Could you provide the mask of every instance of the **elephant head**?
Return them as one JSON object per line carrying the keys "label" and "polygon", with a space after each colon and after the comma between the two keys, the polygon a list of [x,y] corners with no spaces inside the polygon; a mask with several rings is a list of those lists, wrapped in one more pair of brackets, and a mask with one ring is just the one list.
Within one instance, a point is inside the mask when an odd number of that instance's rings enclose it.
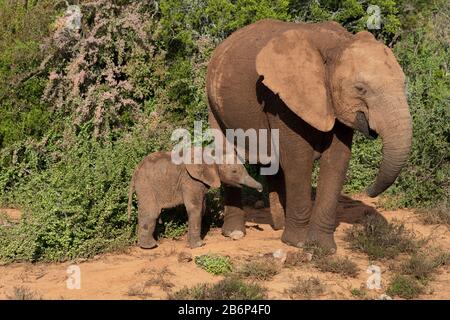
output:
{"label": "elephant head", "polygon": [[[241,188],[244,186],[255,189],[262,193],[263,187],[260,183],[250,176],[243,164],[219,164],[213,163],[211,158],[206,157],[202,160],[207,160],[207,162],[199,164],[194,163],[185,165],[187,172],[191,177],[204,183],[212,188],[219,188],[222,182],[228,185]],[[191,152],[192,158],[195,152]]]}
{"label": "elephant head", "polygon": [[368,195],[372,197],[376,196],[385,190],[395,181],[407,159],[411,148],[412,130],[412,123],[405,93],[405,77],[399,65],[390,49],[378,41],[368,32],[361,32],[352,36],[341,27],[334,24],[327,24],[326,28],[316,29],[292,28],[272,38],[259,53],[256,60],[256,71],[262,76],[264,85],[281,98],[288,108],[313,127],[324,132],[332,130],[336,119],[348,126],[374,138],[378,133],[383,141],[383,157],[375,183],[368,190]]}
{"label": "elephant head", "polygon": [[255,189],[259,192],[263,192],[263,186],[257,181],[252,177],[250,175],[245,168],[243,164],[218,164],[220,180],[224,183],[228,185],[240,188],[244,186]]}

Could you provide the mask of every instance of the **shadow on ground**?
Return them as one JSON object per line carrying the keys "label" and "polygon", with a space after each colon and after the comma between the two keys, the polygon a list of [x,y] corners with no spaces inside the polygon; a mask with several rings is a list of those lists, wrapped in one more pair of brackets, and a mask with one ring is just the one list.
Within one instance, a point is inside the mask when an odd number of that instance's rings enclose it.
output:
{"label": "shadow on ground", "polygon": [[[353,199],[347,196],[342,195],[339,200],[337,210],[337,227],[340,223],[357,224],[363,223],[369,216],[373,216],[384,221],[387,220],[375,208],[366,204],[361,201]],[[257,209],[252,207],[246,206],[244,209],[246,213],[246,221],[258,224],[267,224],[272,225],[272,219],[270,213],[270,208],[266,207]]]}

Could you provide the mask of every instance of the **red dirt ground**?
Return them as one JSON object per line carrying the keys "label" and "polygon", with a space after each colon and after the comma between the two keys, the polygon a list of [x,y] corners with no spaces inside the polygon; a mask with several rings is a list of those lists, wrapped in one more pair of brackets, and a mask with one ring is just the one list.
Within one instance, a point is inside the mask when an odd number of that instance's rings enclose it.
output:
{"label": "red dirt ground", "polygon": [[[155,285],[145,284],[147,280],[153,279],[158,271],[164,270],[163,279],[174,286],[168,289],[173,292],[187,286],[191,286],[205,282],[211,283],[219,281],[223,277],[212,275],[201,269],[193,262],[178,262],[178,253],[183,252],[189,253],[194,257],[201,254],[214,253],[228,256],[236,263],[262,256],[280,249],[287,251],[297,250],[280,242],[282,231],[274,231],[267,223],[267,209],[248,209],[247,236],[243,239],[235,241],[223,237],[218,229],[211,229],[205,238],[206,246],[192,250],[186,247],[185,239],[175,240],[162,239],[157,249],[145,250],[133,247],[124,252],[100,255],[88,260],[49,264],[45,263],[16,263],[0,266],[0,299],[16,298],[15,288],[23,287],[34,293],[36,298],[51,299],[167,299],[167,292]],[[296,278],[318,277],[325,286],[325,292],[315,299],[356,299],[351,293],[351,289],[364,287],[369,276],[366,271],[370,264],[378,265],[382,271],[381,290],[367,290],[367,298],[375,299],[385,292],[388,283],[393,274],[390,267],[394,261],[371,262],[365,254],[349,249],[349,245],[344,239],[344,231],[348,228],[366,212],[374,212],[375,200],[360,196],[353,199],[361,201],[343,200],[338,211],[340,224],[336,232],[336,240],[338,247],[337,256],[347,257],[358,265],[359,275],[355,278],[345,277],[337,274],[319,271],[310,262],[299,267],[285,268],[271,280],[260,283],[268,288],[269,299],[289,299],[289,295],[285,292]],[[406,210],[386,211],[376,208],[389,222],[394,219],[402,222],[419,237],[426,238],[428,247],[437,247],[450,252],[450,229],[445,225],[422,225],[418,215]],[[438,269],[426,291],[418,299],[450,299],[450,268],[446,266]],[[81,289],[68,289],[66,282],[68,276],[67,269],[71,264],[79,266],[81,273]],[[6,213],[16,219],[20,219],[20,211],[9,209]]]}

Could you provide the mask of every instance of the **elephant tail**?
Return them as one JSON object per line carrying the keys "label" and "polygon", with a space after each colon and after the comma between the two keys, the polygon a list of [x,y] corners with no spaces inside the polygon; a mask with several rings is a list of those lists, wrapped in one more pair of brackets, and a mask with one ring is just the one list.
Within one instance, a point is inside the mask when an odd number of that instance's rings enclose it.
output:
{"label": "elephant tail", "polygon": [[128,208],[127,206],[128,214],[128,221],[130,221],[131,215],[131,211],[133,195],[135,188],[135,182],[136,172],[139,170],[136,170],[133,174],[132,178],[130,182],[128,197]]}

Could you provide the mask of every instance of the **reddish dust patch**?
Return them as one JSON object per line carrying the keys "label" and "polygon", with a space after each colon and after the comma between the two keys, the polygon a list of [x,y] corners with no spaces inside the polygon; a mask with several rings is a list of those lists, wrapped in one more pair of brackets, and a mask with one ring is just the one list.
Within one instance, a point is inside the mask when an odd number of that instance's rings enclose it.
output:
{"label": "reddish dust patch", "polygon": [[[144,250],[134,247],[123,253],[105,254],[86,261],[53,264],[35,263],[17,263],[0,266],[0,299],[14,297],[14,288],[25,287],[43,299],[167,299],[168,292],[174,292],[186,286],[190,287],[200,283],[215,283],[223,277],[212,275],[201,269],[192,261],[179,263],[178,257],[181,252],[189,253],[193,257],[203,254],[212,253],[229,256],[235,264],[254,259],[279,249],[286,251],[297,250],[280,242],[282,231],[274,231],[268,224],[267,209],[248,209],[247,236],[243,239],[235,241],[223,237],[218,229],[210,230],[205,239],[206,246],[192,250],[187,248],[184,240],[178,241],[163,239],[157,248],[152,250]],[[377,264],[382,270],[381,290],[368,290],[367,298],[376,298],[385,292],[388,283],[393,274],[391,268],[393,261],[371,262],[366,255],[349,249],[348,243],[344,239],[346,229],[367,214],[380,214],[390,221],[394,219],[403,222],[420,237],[428,239],[427,245],[450,250],[450,235],[448,227],[437,225],[423,225],[415,214],[406,210],[384,211],[376,207],[376,200],[356,196],[353,200],[344,197],[341,201],[338,213],[340,224],[336,232],[336,240],[338,247],[337,256],[347,257],[358,265],[359,273],[356,279],[318,270],[309,262],[298,267],[282,268],[280,273],[271,280],[260,283],[268,288],[269,299],[290,299],[290,295],[286,292],[297,278],[318,277],[325,286],[325,292],[314,299],[356,299],[351,293],[352,289],[365,287],[369,275],[366,271],[371,264]],[[419,299],[450,299],[450,271],[448,266],[439,268],[432,281],[428,284],[426,294],[421,295]],[[68,267],[74,264],[80,268],[81,276],[81,289],[67,289]]]}
{"label": "reddish dust patch", "polygon": [[0,225],[7,224],[10,222],[17,223],[20,219],[22,215],[21,211],[17,209],[1,208],[0,209]]}

